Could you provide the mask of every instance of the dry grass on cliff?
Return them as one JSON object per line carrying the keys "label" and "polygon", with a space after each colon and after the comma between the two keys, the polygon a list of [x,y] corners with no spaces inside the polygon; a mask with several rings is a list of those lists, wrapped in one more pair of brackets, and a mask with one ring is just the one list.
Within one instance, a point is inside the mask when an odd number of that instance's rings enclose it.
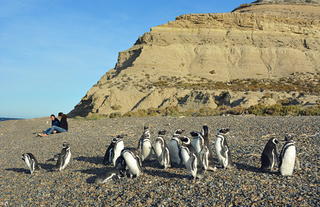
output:
{"label": "dry grass on cliff", "polygon": [[152,84],[155,87],[165,88],[172,87],[180,88],[184,89],[203,90],[220,90],[243,91],[263,91],[265,90],[281,92],[291,92],[293,91],[306,94],[315,95],[320,94],[320,73],[312,74],[312,78],[305,77],[294,74],[291,76],[273,80],[267,79],[263,79],[259,80],[255,79],[248,79],[240,80],[238,79],[227,82],[220,82],[214,81],[204,78],[201,79],[201,81],[191,82],[187,82],[183,80],[172,77],[167,77],[163,78]]}
{"label": "dry grass on cliff", "polygon": [[235,107],[221,106],[215,109],[207,107],[203,107],[198,109],[181,110],[177,107],[168,107],[164,109],[157,109],[153,108],[147,109],[141,109],[133,112],[129,112],[122,115],[119,113],[112,113],[108,118],[127,117],[135,117],[158,116],[211,116],[218,116],[225,115],[229,114],[236,115],[250,114],[260,116],[320,116],[320,105],[305,107],[298,105],[294,105],[284,106],[280,104],[277,104],[269,106],[258,104],[259,105],[252,106],[248,108],[239,107]]}

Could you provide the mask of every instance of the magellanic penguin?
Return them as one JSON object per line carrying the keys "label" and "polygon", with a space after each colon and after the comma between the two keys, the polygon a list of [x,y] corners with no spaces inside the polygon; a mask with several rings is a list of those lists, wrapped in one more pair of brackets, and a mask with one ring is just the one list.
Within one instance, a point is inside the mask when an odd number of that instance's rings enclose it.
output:
{"label": "magellanic penguin", "polygon": [[180,152],[180,148],[181,140],[179,138],[184,131],[184,130],[181,129],[177,129],[174,133],[172,138],[168,141],[167,146],[169,150],[170,158],[171,162],[171,166],[176,165],[180,165],[181,163]]}
{"label": "magellanic penguin", "polygon": [[109,164],[113,164],[113,166],[115,166],[117,158],[121,155],[121,153],[124,148],[123,136],[122,135],[118,135],[117,137],[112,140],[105,153],[104,159],[103,160],[103,164],[107,165]]}
{"label": "magellanic penguin", "polygon": [[161,166],[165,169],[171,166],[170,159],[170,155],[169,148],[168,148],[166,143],[164,139],[165,133],[166,135],[166,130],[161,130],[158,132],[158,136],[155,141],[153,148],[155,153],[157,157],[157,159]]}
{"label": "magellanic penguin", "polygon": [[279,143],[277,139],[275,138],[270,138],[265,146],[261,156],[261,170],[266,172],[267,171],[272,171],[278,162],[277,144]]}
{"label": "magellanic penguin", "polygon": [[152,144],[150,138],[151,137],[150,133],[149,128],[148,126],[144,126],[144,130],[143,134],[139,140],[138,147],[138,148],[140,152],[142,161],[146,160],[151,154],[152,150]]}
{"label": "magellanic penguin", "polygon": [[194,131],[190,133],[193,138],[191,143],[198,155],[200,167],[201,165],[204,170],[216,171],[216,167],[214,167],[213,160],[213,154],[210,148],[209,139],[209,130],[208,126],[204,125],[202,131],[202,133],[198,132],[194,132]]}
{"label": "magellanic penguin", "polygon": [[180,153],[182,161],[182,162],[191,175],[193,179],[195,179],[197,178],[198,168],[198,158],[196,150],[195,150],[191,144],[191,140],[187,137],[183,136],[185,137],[180,137],[181,142],[180,149]]}
{"label": "magellanic penguin", "polygon": [[111,181],[114,180],[120,179],[122,177],[126,176],[126,165],[125,161],[121,155],[120,153],[120,155],[117,159],[115,165],[113,169],[109,170],[102,176],[97,177],[95,181],[95,183],[99,184],[103,184]]}
{"label": "magellanic penguin", "polygon": [[58,155],[58,159],[56,165],[56,169],[60,171],[61,171],[66,168],[66,167],[69,163],[71,159],[71,154],[70,147],[68,143],[64,142],[63,145],[63,147],[60,154]]}
{"label": "magellanic penguin", "polygon": [[282,176],[290,176],[294,173],[293,172],[295,165],[296,155],[296,151],[295,142],[292,140],[286,140],[286,142],[282,148],[280,155],[279,162],[279,170]]}
{"label": "magellanic penguin", "polygon": [[226,138],[230,130],[231,129],[225,128],[221,128],[223,129],[218,129],[216,137],[215,147],[219,162],[222,166],[224,168],[232,168],[233,166],[230,149],[229,148],[227,142],[227,138]]}
{"label": "magellanic penguin", "polygon": [[22,160],[24,160],[24,161],[28,167],[30,171],[30,175],[31,173],[32,175],[35,170],[39,170],[40,168],[40,167],[37,160],[36,160],[35,156],[31,153],[26,153],[22,154]]}
{"label": "magellanic penguin", "polygon": [[134,178],[139,176],[142,172],[142,161],[138,154],[138,153],[128,149],[124,149],[121,154],[125,162],[126,169],[127,174],[130,178]]}

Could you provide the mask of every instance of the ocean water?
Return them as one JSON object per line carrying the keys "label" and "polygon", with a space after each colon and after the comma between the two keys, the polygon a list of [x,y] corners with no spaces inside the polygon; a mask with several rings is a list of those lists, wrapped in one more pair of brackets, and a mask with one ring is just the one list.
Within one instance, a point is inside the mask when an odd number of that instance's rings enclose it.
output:
{"label": "ocean water", "polygon": [[0,117],[0,123],[1,121],[14,120],[19,120],[19,118],[8,118]]}

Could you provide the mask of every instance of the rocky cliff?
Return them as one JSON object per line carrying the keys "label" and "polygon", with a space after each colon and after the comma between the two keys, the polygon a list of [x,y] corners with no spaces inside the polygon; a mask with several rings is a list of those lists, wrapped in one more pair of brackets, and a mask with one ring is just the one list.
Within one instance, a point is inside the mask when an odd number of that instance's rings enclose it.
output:
{"label": "rocky cliff", "polygon": [[[149,32],[142,35],[130,49],[120,52],[115,68],[106,73],[87,93],[81,101],[69,115],[74,116],[86,116],[94,114],[99,114],[111,116],[132,113],[143,110],[156,112],[172,110],[185,111],[194,111],[206,109],[214,109],[220,106],[247,108],[259,104],[271,105],[292,100],[296,103],[304,105],[318,103],[320,90],[319,76],[320,70],[320,6],[316,4],[301,4],[291,3],[300,1],[279,1],[275,4],[271,4],[264,0],[251,4],[242,5],[231,13],[213,14],[191,14],[179,16],[176,20],[153,28]],[[306,1],[314,3],[319,1]]]}

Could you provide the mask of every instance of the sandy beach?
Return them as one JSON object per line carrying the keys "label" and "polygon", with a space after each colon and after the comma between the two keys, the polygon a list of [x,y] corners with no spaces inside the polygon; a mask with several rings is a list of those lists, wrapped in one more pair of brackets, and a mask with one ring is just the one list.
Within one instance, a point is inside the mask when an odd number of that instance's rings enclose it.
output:
{"label": "sandy beach", "polygon": [[[319,182],[319,151],[320,135],[313,136],[320,131],[320,117],[279,117],[230,116],[226,117],[159,117],[137,118],[121,118],[97,120],[69,119],[69,132],[51,135],[47,137],[37,137],[34,133],[42,131],[49,127],[49,118],[44,118],[24,120],[15,120],[0,122],[0,189],[0,206],[319,206],[320,201],[319,196],[320,191]],[[176,128],[186,129],[188,135],[190,130],[200,130],[203,124],[207,124],[211,130],[210,137],[210,143],[214,142],[215,129],[222,127],[230,127],[232,139],[227,141],[231,150],[235,168],[226,170],[220,168],[215,172],[207,172],[202,179],[195,182],[190,181],[188,172],[183,168],[160,169],[156,161],[150,160],[144,164],[145,169],[142,175],[135,179],[121,179],[100,185],[94,183],[95,179],[110,170],[112,166],[103,166],[102,161],[106,148],[113,137],[119,134],[128,134],[124,139],[125,147],[136,147],[143,130],[143,124],[149,124],[153,140],[158,130],[166,129],[171,135]],[[293,177],[283,177],[276,173],[261,173],[258,168],[260,167],[260,155],[271,134],[275,134],[279,140],[284,140],[284,133],[296,133],[297,151],[301,166],[300,171],[295,171]],[[55,162],[46,161],[60,151],[63,141],[71,144],[72,160],[65,170],[61,172],[52,171]],[[21,153],[33,152],[43,169],[30,176],[25,164],[21,159]],[[279,152],[284,142],[278,145]]]}

